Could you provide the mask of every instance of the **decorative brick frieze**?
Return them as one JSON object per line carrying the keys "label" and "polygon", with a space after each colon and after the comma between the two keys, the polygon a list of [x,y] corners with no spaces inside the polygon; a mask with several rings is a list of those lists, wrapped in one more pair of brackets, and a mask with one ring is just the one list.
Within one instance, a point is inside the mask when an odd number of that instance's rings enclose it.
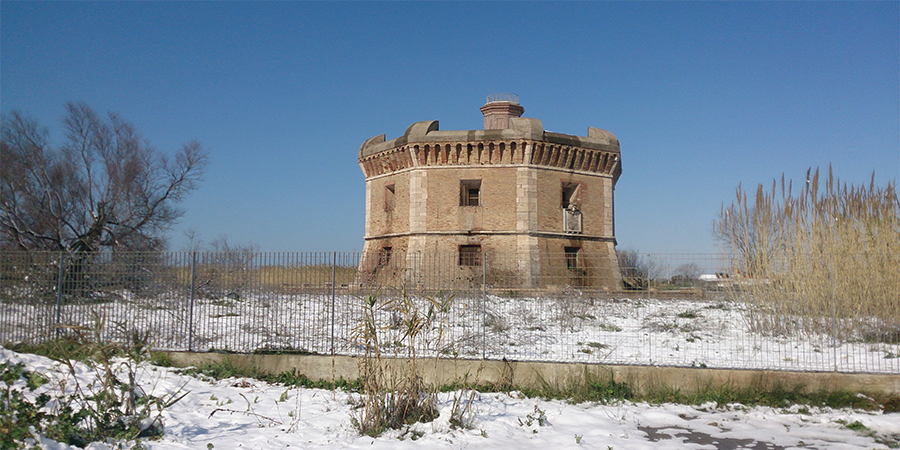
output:
{"label": "decorative brick frieze", "polygon": [[480,141],[478,142],[416,143],[406,144],[374,153],[360,159],[360,165],[367,178],[398,172],[415,167],[494,165],[524,165],[539,166],[578,172],[607,175],[617,178],[621,172],[618,151],[582,148],[535,141]]}

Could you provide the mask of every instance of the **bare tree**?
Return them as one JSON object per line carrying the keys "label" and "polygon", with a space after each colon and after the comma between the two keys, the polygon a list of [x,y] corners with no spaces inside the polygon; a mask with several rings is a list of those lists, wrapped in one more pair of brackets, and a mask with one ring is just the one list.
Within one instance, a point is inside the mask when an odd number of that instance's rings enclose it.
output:
{"label": "bare tree", "polygon": [[699,279],[702,271],[699,265],[695,263],[685,263],[675,268],[671,281],[677,283],[686,283],[691,284]]}
{"label": "bare tree", "polygon": [[50,146],[47,129],[18,111],[3,116],[0,140],[0,239],[4,246],[26,250],[38,249],[88,253],[105,248],[136,250],[160,249],[164,243],[163,234],[184,212],[176,207],[198,184],[208,162],[208,155],[196,141],[188,142],[171,158],[155,149],[143,140],[132,124],[111,112],[105,120],[81,102],[66,104],[66,115],[63,121],[65,137],[59,149]]}
{"label": "bare tree", "polygon": [[258,256],[259,246],[252,243],[237,245],[230,244],[225,236],[221,236],[208,244],[208,251],[201,252],[198,256],[197,285],[201,295],[211,298],[217,298],[226,297],[234,299],[244,298],[251,287],[253,280],[258,274],[254,274],[254,269],[258,268],[259,260]]}
{"label": "bare tree", "polygon": [[623,249],[616,249],[617,257],[622,277],[625,290],[644,290],[648,288],[653,264],[649,259],[635,250]]}
{"label": "bare tree", "polygon": [[676,276],[680,277],[686,280],[695,280],[699,279],[702,271],[699,265],[695,263],[686,263],[679,266],[675,269]]}

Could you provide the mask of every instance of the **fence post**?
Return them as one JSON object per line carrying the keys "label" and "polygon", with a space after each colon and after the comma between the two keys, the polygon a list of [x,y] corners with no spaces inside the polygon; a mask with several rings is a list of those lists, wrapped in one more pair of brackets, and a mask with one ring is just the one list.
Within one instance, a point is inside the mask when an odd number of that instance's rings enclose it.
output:
{"label": "fence post", "polygon": [[196,277],[196,260],[197,252],[191,252],[190,281],[189,304],[189,316],[188,325],[189,329],[188,348],[188,352],[193,351],[194,320],[195,287]]}
{"label": "fence post", "polygon": [[331,319],[330,342],[330,352],[333,357],[335,353],[334,339],[335,335],[335,309],[336,297],[335,293],[336,273],[336,252],[332,252],[332,256],[331,293]]}
{"label": "fence post", "polygon": [[834,233],[834,217],[832,217],[831,226],[832,251],[830,252],[830,294],[832,318],[832,335],[833,371],[837,372],[838,368],[838,324],[838,320],[836,312],[835,287],[834,250],[833,252],[834,246],[833,242],[835,238]]}
{"label": "fence post", "polygon": [[482,252],[482,324],[482,359],[486,359],[486,333],[487,329],[486,322],[486,300],[487,302],[486,293],[486,252]]}
{"label": "fence post", "polygon": [[62,252],[61,251],[58,266],[57,294],[55,323],[54,327],[56,336],[58,339],[60,335],[61,315],[61,310],[63,297],[64,277],[65,269],[64,271],[66,253]]}
{"label": "fence post", "polygon": [[[652,255],[648,253],[646,256],[646,285],[643,289],[645,293],[647,293],[649,298],[649,293],[654,274],[652,272],[654,269],[654,265],[652,264],[651,257]],[[653,365],[653,351],[652,353],[653,345],[653,333],[649,331],[648,335],[648,365]]]}

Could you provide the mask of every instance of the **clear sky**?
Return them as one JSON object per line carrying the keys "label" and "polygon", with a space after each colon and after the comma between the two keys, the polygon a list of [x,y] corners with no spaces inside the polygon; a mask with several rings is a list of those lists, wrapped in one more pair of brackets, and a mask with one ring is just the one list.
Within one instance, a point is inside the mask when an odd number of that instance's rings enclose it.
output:
{"label": "clear sky", "polygon": [[0,109],[27,111],[59,136],[65,101],[85,101],[99,112],[116,111],[132,122],[159,150],[172,151],[191,139],[197,139],[211,152],[211,164],[201,187],[182,206],[188,211],[171,233],[171,250],[185,247],[184,229],[193,228],[205,242],[225,235],[231,244],[255,243],[264,251],[361,251],[364,231],[364,179],[356,161],[359,146],[372,135],[400,136],[413,121],[440,120],[440,130],[482,129],[484,96],[495,91],[517,92],[526,116],[541,119],[546,130],[584,136],[589,126],[610,130],[620,139],[624,171],[615,190],[618,247],[648,252],[710,252],[716,249],[711,226],[723,202],[730,203],[738,183],[751,187],[785,176],[801,181],[808,167],[833,165],[837,177],[855,184],[867,182],[873,170],[880,184],[900,178],[900,7],[898,2],[603,2],[595,3],[443,2],[0,2]]}

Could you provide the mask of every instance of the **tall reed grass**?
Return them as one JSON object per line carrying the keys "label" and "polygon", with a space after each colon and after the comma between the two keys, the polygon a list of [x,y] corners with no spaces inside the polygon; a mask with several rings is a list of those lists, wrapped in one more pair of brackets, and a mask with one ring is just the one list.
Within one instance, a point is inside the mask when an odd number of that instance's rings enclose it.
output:
{"label": "tall reed grass", "polygon": [[809,170],[804,184],[796,194],[791,180],[774,181],[770,191],[759,185],[751,200],[740,185],[736,191],[736,200],[728,207],[723,206],[714,227],[715,233],[734,254],[733,270],[739,277],[734,286],[736,295],[754,306],[750,324],[759,331],[777,334],[797,332],[823,333],[842,339],[897,343],[900,339],[900,207],[895,182],[882,187],[875,184],[873,175],[868,185],[855,186],[841,183],[829,167],[827,177],[823,180],[818,170]]}
{"label": "tall reed grass", "polygon": [[362,434],[376,436],[388,429],[399,429],[417,422],[429,422],[437,417],[437,386],[425,383],[420,372],[417,348],[421,347],[438,350],[443,349],[445,341],[452,342],[446,317],[454,301],[454,296],[435,295],[417,298],[410,295],[405,289],[389,296],[382,292],[368,295],[362,298],[362,317],[353,331],[355,345],[364,351],[358,363],[362,387],[362,395],[359,412],[352,419],[354,424]]}

